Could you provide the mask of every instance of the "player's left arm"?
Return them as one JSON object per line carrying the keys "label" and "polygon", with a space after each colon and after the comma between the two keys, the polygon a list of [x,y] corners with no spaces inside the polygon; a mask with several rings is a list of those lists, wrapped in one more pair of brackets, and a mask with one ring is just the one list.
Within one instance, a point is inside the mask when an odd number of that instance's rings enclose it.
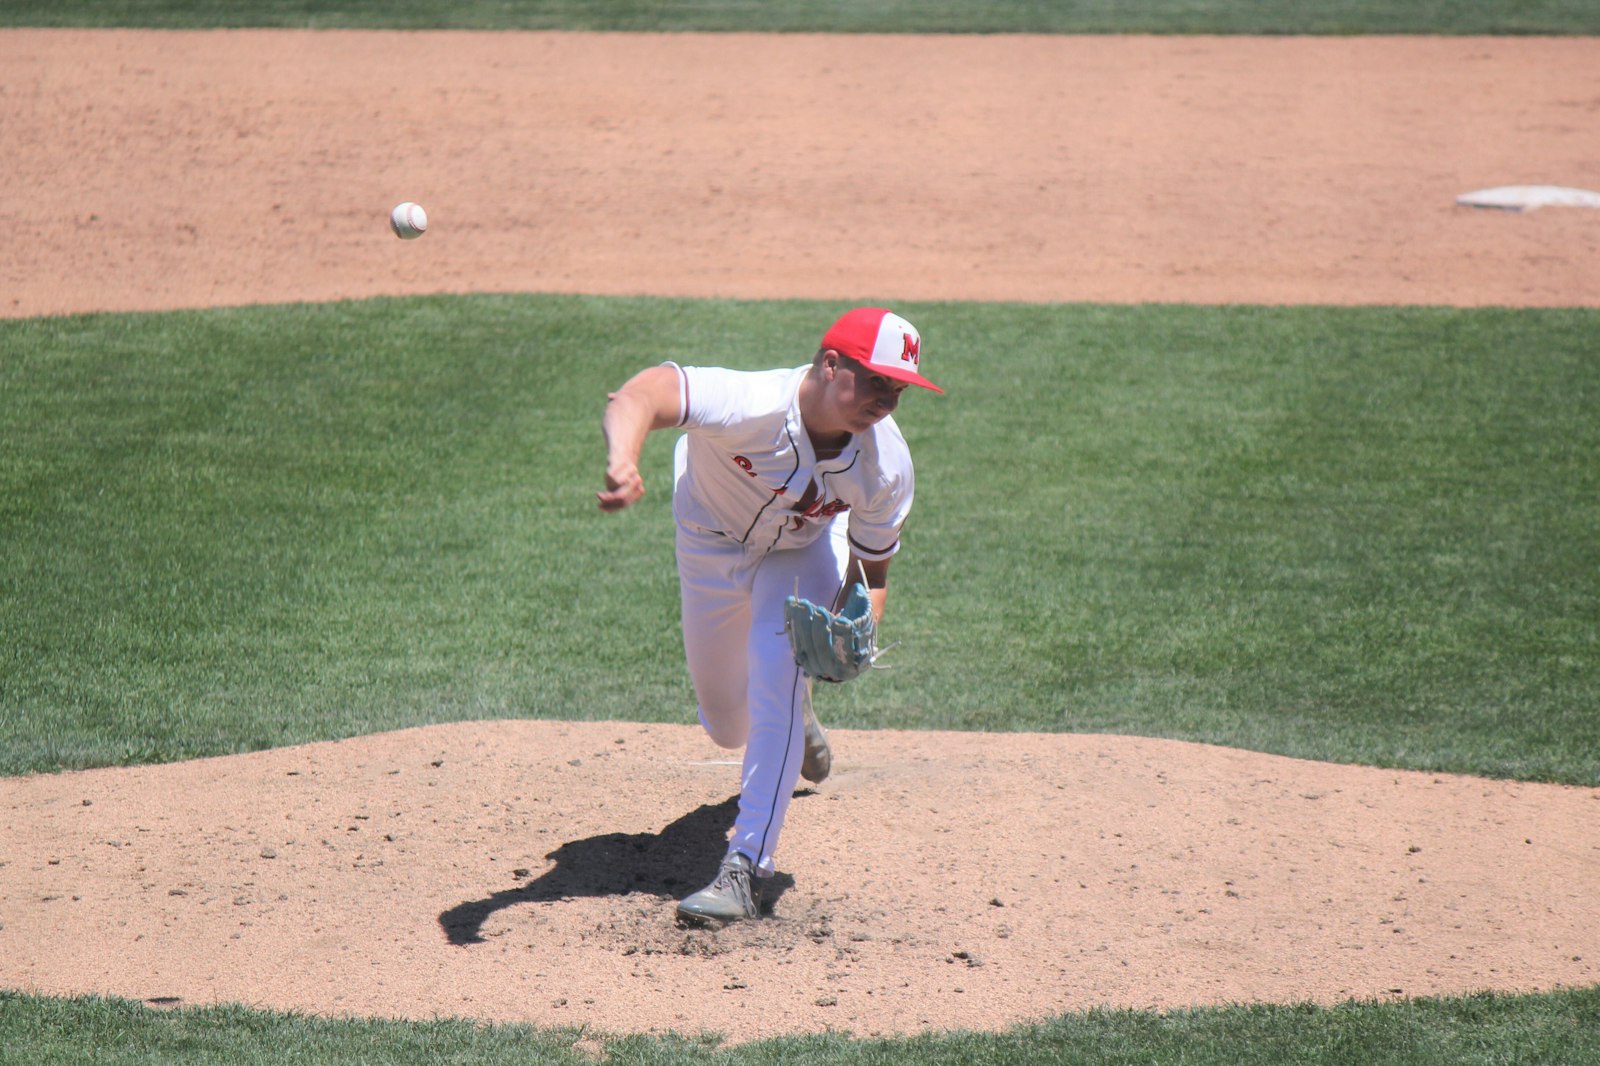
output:
{"label": "player's left arm", "polygon": [[875,625],[881,623],[886,608],[887,592],[887,575],[892,557],[877,559],[866,559],[852,552],[848,566],[846,581],[834,606],[836,610],[841,606],[850,586],[859,582],[864,573]]}
{"label": "player's left arm", "polygon": [[913,497],[914,473],[903,439],[896,433],[882,436],[876,475],[868,480],[865,498],[853,501],[848,520],[848,539],[850,555],[841,602],[851,586],[865,577],[875,626],[881,622],[886,608],[889,565],[899,547],[901,533],[911,509]]}

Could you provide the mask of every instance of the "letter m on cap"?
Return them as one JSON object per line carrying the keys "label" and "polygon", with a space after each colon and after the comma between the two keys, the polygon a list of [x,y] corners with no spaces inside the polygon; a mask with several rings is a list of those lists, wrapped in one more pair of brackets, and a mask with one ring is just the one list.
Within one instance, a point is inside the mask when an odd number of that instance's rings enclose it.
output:
{"label": "letter m on cap", "polygon": [[901,360],[918,366],[920,357],[920,339],[908,333],[904,337],[904,346],[901,355]]}

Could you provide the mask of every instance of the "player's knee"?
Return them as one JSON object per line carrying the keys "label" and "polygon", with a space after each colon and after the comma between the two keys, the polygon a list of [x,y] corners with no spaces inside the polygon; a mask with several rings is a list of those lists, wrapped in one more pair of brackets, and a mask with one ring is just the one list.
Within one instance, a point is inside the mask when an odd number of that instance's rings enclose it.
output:
{"label": "player's knee", "polygon": [[703,706],[699,710],[699,719],[706,733],[715,744],[725,749],[738,749],[744,746],[748,738],[749,727],[748,716],[742,712],[734,714],[709,715]]}

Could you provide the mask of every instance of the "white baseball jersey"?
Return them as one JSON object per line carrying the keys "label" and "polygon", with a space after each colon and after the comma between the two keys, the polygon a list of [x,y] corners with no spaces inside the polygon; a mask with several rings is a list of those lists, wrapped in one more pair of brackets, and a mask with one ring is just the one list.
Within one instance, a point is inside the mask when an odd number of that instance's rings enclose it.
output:
{"label": "white baseball jersey", "polygon": [[801,421],[797,394],[809,367],[746,373],[719,368],[683,367],[668,363],[680,373],[680,427],[689,430],[687,468],[674,497],[674,515],[680,523],[698,531],[720,533],[755,553],[806,546],[822,535],[837,516],[846,512],[850,548],[865,559],[885,559],[898,551],[900,530],[913,504],[914,474],[908,447],[892,417],[886,417],[865,432],[853,436],[837,457],[819,460]]}

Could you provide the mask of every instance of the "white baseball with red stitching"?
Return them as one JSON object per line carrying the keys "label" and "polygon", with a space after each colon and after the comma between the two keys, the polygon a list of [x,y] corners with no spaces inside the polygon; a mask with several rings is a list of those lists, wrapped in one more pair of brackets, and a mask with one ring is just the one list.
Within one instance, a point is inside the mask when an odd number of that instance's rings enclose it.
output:
{"label": "white baseball with red stitching", "polygon": [[391,228],[396,235],[402,239],[409,240],[418,238],[426,231],[428,223],[426,212],[418,203],[406,201],[393,208],[390,217]]}

